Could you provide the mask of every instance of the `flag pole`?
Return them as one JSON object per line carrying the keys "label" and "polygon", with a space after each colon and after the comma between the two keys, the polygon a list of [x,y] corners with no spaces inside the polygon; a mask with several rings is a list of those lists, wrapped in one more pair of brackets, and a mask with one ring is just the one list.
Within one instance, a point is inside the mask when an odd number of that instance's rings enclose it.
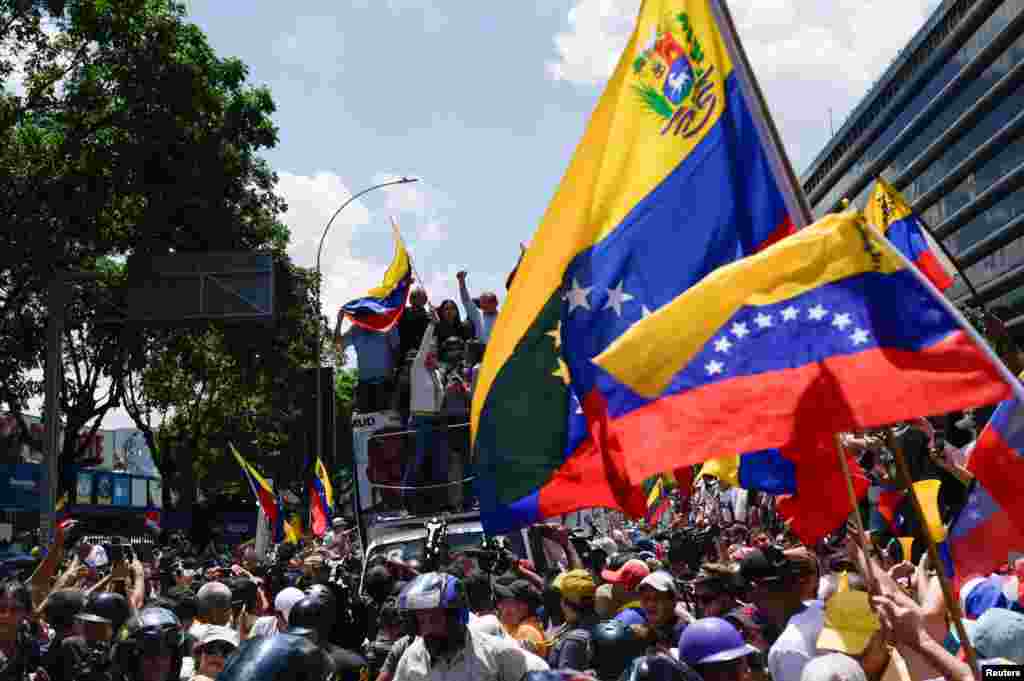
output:
{"label": "flag pole", "polygon": [[866,568],[865,581],[869,592],[879,593],[878,586],[875,582],[873,573],[868,563],[869,557],[868,547],[871,542],[864,527],[859,508],[859,503],[853,485],[846,454],[846,450],[840,434],[836,433],[834,437],[842,471],[844,475],[847,490],[852,509],[855,527],[859,536],[859,543],[865,556]]}
{"label": "flag pole", "polygon": [[[423,281],[416,270],[414,263],[408,251],[408,248],[405,248],[404,240],[402,236],[396,220],[394,216],[390,216],[391,224],[394,236],[406,251],[406,254],[409,261],[410,270],[416,283],[417,281],[426,294],[426,291]],[[427,305],[428,309],[436,316],[436,311],[430,302],[428,295]],[[410,286],[410,296],[412,290]]]}
{"label": "flag pole", "polygon": [[904,482],[908,487],[913,506],[927,543],[927,549],[930,562],[936,569],[946,607],[955,627],[968,663],[972,670],[977,670],[977,659],[976,652],[967,634],[959,601],[955,599],[952,588],[939,556],[937,547],[916,492],[905,456],[902,445],[894,439],[890,430],[887,437]]}
{"label": "flag pole", "polygon": [[739,84],[747,101],[753,109],[753,118],[768,152],[770,162],[777,180],[786,180],[790,187],[780,187],[789,214],[797,230],[813,223],[813,214],[805,194],[782,144],[781,137],[768,109],[766,100],[754,74],[749,60],[740,40],[726,0],[711,0],[710,5],[733,64],[740,72]]}

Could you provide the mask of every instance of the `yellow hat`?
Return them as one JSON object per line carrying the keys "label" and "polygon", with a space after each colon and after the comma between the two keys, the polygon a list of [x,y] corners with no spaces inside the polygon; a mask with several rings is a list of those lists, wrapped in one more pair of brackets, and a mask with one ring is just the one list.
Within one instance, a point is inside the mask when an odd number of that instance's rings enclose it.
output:
{"label": "yellow hat", "polygon": [[594,598],[597,587],[596,583],[592,575],[585,570],[577,569],[565,573],[561,576],[559,589],[563,597],[567,600],[573,603],[579,603],[585,599]]}
{"label": "yellow hat", "polygon": [[865,650],[873,634],[880,629],[879,619],[870,606],[868,593],[860,591],[842,591],[834,594],[828,601],[825,608],[824,626],[817,640],[817,647],[824,650],[836,651],[852,655],[859,655]]}

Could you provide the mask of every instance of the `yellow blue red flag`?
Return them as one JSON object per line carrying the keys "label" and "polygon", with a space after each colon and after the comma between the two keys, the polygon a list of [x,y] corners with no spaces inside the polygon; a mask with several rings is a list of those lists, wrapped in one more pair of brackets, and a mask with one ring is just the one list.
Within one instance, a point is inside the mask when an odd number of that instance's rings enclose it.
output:
{"label": "yellow blue red flag", "polygon": [[472,428],[483,523],[489,533],[502,533],[546,517],[596,505],[621,509],[635,517],[644,517],[646,506],[643,487],[626,479],[620,463],[606,456],[598,428],[606,409],[627,397],[618,383],[604,379],[591,360],[630,327],[721,266],[755,252],[792,232],[799,213],[798,195],[755,93],[752,77],[744,68],[720,0],[645,0],[640,10],[636,26],[536,235],[518,267],[509,295],[490,338],[473,401]]}
{"label": "yellow blue red flag", "polygon": [[406,307],[411,292],[412,278],[412,266],[407,250],[396,228],[394,233],[395,241],[395,254],[380,286],[370,290],[365,296],[349,302],[342,306],[342,310],[352,323],[367,330],[384,333],[390,331],[399,321]]}
{"label": "yellow blue red flag", "polygon": [[333,490],[328,473],[319,456],[315,463],[309,485],[309,490],[311,525],[314,534],[319,537],[325,534],[333,513]]}
{"label": "yellow blue red flag", "polygon": [[273,541],[278,542],[285,540],[290,540],[290,536],[294,533],[290,523],[285,519],[283,505],[280,498],[275,492],[271,484],[248,462],[242,457],[233,444],[229,444],[230,450],[242,469],[263,513],[267,516],[273,530]]}
{"label": "yellow blue red flag", "polygon": [[922,224],[920,219],[898,191],[882,178],[878,178],[864,213],[868,222],[886,235],[887,239],[941,291],[948,289],[954,281],[937,257],[928,240],[927,231]]}
{"label": "yellow blue red flag", "polygon": [[869,228],[860,216],[847,213],[829,216],[756,255],[723,267],[618,338],[595,362],[609,379],[630,387],[630,396],[610,405],[603,428],[608,457],[619,460],[629,480],[638,481],[673,466],[696,463],[730,452],[751,452],[811,440],[831,442],[834,433],[876,427],[919,416],[945,413],[999,401],[1012,393],[1016,380],[982,348],[984,343],[877,231]]}

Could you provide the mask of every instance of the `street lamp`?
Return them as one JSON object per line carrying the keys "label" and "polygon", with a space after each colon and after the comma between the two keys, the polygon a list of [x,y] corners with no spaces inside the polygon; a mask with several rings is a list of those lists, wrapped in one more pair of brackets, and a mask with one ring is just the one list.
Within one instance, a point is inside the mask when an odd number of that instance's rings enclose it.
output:
{"label": "street lamp", "polygon": [[325,239],[335,219],[345,208],[358,198],[377,189],[393,185],[417,182],[419,178],[405,176],[373,185],[353,195],[338,208],[327,223],[323,231],[318,247],[316,259],[316,298],[317,314],[316,353],[316,376],[315,380],[316,394],[316,454],[322,461],[323,437],[323,412],[322,407],[323,399],[321,383],[322,343],[321,294],[321,255]]}

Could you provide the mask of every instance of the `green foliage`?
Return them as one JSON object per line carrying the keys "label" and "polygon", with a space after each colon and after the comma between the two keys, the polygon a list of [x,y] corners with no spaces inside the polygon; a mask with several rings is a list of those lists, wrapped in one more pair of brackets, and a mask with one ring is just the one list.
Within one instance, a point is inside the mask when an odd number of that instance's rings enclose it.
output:
{"label": "green foliage", "polygon": [[351,405],[355,399],[355,391],[358,380],[358,372],[353,369],[337,369],[335,376],[335,391],[337,399],[342,405]]}
{"label": "green foliage", "polygon": [[[224,442],[244,437],[252,455],[282,448],[296,399],[288,391],[300,369],[312,365],[315,315],[311,273],[294,266],[286,256],[289,232],[281,219],[286,204],[275,192],[277,177],[259,153],[277,145],[271,92],[247,83],[248,69],[239,59],[218,57],[199,28],[187,22],[182,4],[166,0],[1,0],[0,5],[0,78],[6,79],[23,64],[23,88],[0,93],[0,319],[0,405],[19,413],[43,386],[32,376],[44,363],[49,284],[59,272],[95,272],[97,280],[70,288],[61,406],[68,430],[95,427],[109,409],[124,402],[158,455],[160,466],[187,500],[195,488],[194,479],[221,475]],[[286,277],[279,292],[284,311],[274,328],[258,329],[218,324],[159,330],[101,325],[101,319],[116,316],[120,287],[125,284],[124,256],[258,249],[270,252]],[[70,464],[80,452],[75,438],[66,438],[61,462]],[[151,415],[167,417],[158,434]]]}

